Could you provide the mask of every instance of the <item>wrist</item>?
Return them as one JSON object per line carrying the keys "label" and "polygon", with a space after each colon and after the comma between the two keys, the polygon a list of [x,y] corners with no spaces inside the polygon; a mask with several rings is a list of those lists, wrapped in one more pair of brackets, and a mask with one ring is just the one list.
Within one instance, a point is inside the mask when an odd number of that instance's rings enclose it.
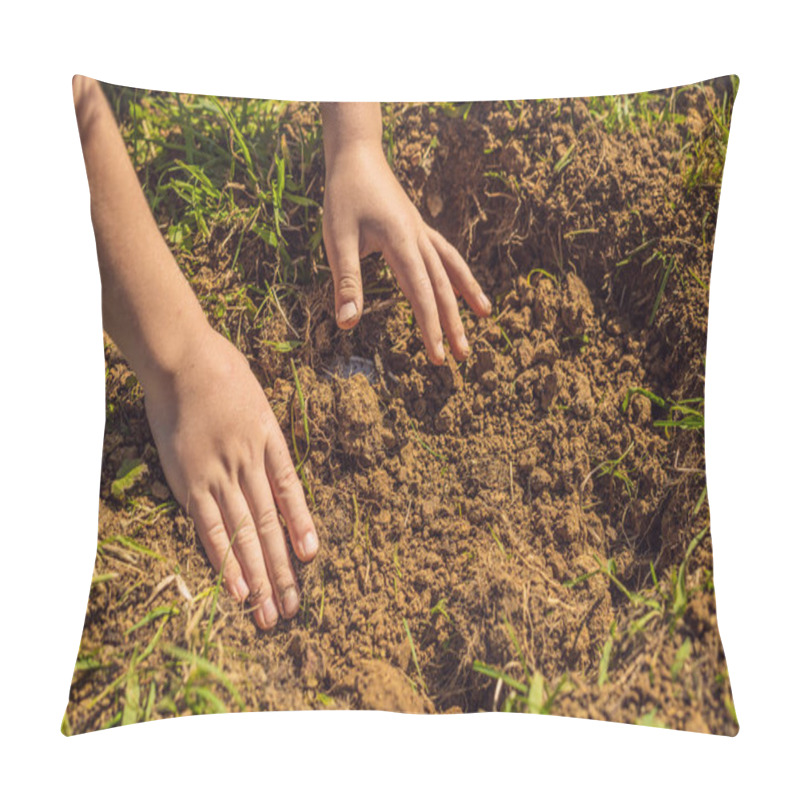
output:
{"label": "wrist", "polygon": [[185,369],[197,360],[198,354],[202,354],[209,346],[213,337],[218,335],[208,322],[198,303],[194,306],[178,310],[159,329],[157,339],[151,346],[144,341],[140,350],[130,356],[131,365],[144,389],[146,394],[154,387],[174,383]]}
{"label": "wrist", "polygon": [[349,170],[367,168],[373,170],[378,166],[388,165],[381,144],[368,141],[350,141],[334,148],[325,150],[325,170],[328,180],[335,171],[343,172]]}
{"label": "wrist", "polygon": [[321,109],[323,124],[323,140],[326,170],[330,169],[340,157],[355,153],[367,153],[383,155],[382,144],[382,128],[380,103],[323,103]]}

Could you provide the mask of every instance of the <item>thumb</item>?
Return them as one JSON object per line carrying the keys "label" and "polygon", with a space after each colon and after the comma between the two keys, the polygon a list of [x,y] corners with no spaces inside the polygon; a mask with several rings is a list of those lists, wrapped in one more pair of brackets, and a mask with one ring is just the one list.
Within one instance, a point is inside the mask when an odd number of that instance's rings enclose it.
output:
{"label": "thumb", "polygon": [[363,300],[358,242],[358,238],[354,237],[344,240],[331,237],[332,241],[326,244],[331,269],[333,274],[335,295],[336,317],[339,328],[348,329],[356,325],[361,316],[363,308]]}

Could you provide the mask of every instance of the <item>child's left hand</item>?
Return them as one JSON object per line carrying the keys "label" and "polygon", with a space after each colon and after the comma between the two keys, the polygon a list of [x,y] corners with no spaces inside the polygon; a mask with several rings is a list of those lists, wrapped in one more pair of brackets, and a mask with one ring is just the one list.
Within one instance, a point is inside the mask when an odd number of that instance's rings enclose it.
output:
{"label": "child's left hand", "polygon": [[340,145],[326,162],[327,175],[324,199],[323,232],[326,251],[333,272],[338,325],[343,328],[352,328],[361,317],[363,306],[360,258],[372,252],[381,252],[394,273],[403,292],[410,302],[420,327],[429,358],[436,364],[444,363],[443,327],[455,358],[465,359],[469,350],[454,291],[462,295],[476,314],[486,317],[491,311],[491,305],[461,255],[443,236],[426,224],[394,176],[383,154],[380,142],[360,140]]}

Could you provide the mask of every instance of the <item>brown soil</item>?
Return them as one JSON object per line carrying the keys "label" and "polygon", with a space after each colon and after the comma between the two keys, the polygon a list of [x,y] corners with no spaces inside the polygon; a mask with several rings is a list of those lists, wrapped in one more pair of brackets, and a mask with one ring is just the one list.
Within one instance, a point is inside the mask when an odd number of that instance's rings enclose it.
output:
{"label": "brown soil", "polygon": [[[473,351],[465,365],[429,366],[407,305],[396,291],[371,301],[357,330],[343,334],[334,325],[330,284],[316,280],[299,291],[289,319],[306,343],[288,355],[267,343],[295,337],[279,314],[260,329],[240,310],[228,308],[224,320],[250,360],[289,439],[291,424],[314,498],[323,548],[313,565],[297,565],[304,606],[297,619],[263,635],[234,601],[220,595],[207,656],[230,677],[246,709],[375,708],[424,713],[500,708],[511,690],[472,668],[477,659],[519,680],[539,672],[550,691],[566,676],[551,713],[632,722],[652,712],[669,727],[735,735],[725,661],[716,623],[710,539],[705,537],[687,562],[688,609],[679,619],[669,615],[671,601],[637,633],[617,634],[605,681],[599,681],[601,655],[612,625],[620,632],[643,613],[604,574],[569,584],[613,558],[619,583],[656,599],[650,564],[667,596],[692,538],[707,524],[702,429],[667,435],[655,424],[666,412],[640,394],[622,411],[627,389],[643,386],[663,398],[702,398],[708,292],[718,190],[711,183],[686,190],[687,136],[711,136],[711,113],[730,84],[722,81],[674,95],[671,102],[685,123],[610,133],[581,100],[534,102],[512,110],[502,103],[473,104],[466,120],[427,106],[393,107],[394,169],[425,218],[461,249],[495,303],[494,320],[465,319]],[[77,671],[68,714],[73,731],[92,730],[113,719],[124,684],[92,702],[123,671],[114,654],[142,652],[161,620],[127,632],[154,607],[175,602],[178,613],[166,623],[161,640],[196,652],[210,613],[212,573],[183,511],[162,503],[169,497],[146,422],[140,387],[113,345],[107,342],[109,418],[104,446],[99,539],[123,535],[161,556],[107,544],[95,572],[116,574],[91,590],[81,651],[111,668]],[[200,295],[236,290],[243,278],[226,268],[212,239],[206,265],[192,279]],[[123,505],[109,491],[118,466],[129,457],[144,458],[148,468]],[[172,695],[186,672],[171,668],[168,653],[152,654],[156,698]],[[374,361],[375,378],[329,376],[331,364],[354,355]],[[310,437],[306,442],[290,359],[295,361],[306,402]],[[649,324],[665,262],[654,251],[675,260],[653,323]],[[376,258],[363,265],[368,285],[391,287]],[[244,246],[240,256],[251,280],[268,267]],[[179,691],[174,710],[160,709],[154,717],[186,712]],[[616,475],[601,466],[622,457]],[[160,581],[180,573],[152,599]],[[298,127],[312,114],[298,106]]]}

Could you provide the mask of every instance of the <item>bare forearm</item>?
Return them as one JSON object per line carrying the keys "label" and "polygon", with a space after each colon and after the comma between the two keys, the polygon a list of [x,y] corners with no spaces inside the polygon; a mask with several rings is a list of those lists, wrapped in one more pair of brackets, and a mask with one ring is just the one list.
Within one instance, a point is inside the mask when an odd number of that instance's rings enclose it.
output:
{"label": "bare forearm", "polygon": [[345,102],[343,103],[321,103],[321,112],[323,124],[326,165],[330,167],[338,152],[353,145],[381,148],[382,134],[381,107],[379,103],[365,103]]}
{"label": "bare forearm", "polygon": [[76,113],[91,196],[92,219],[95,231],[102,286],[104,328],[126,356],[145,387],[150,378],[177,370],[193,337],[207,327],[204,315],[190,287],[177,266],[152,216],[111,111],[97,81],[76,76],[73,85]]}

